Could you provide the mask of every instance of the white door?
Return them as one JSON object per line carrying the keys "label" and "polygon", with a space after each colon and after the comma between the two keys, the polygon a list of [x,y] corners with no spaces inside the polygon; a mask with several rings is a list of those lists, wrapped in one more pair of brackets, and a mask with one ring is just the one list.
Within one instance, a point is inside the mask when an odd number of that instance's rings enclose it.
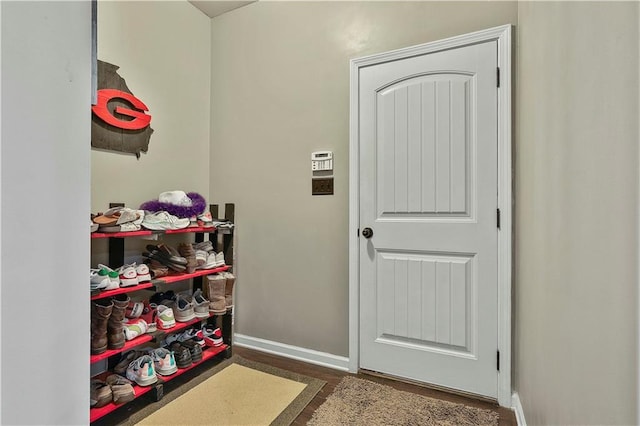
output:
{"label": "white door", "polygon": [[375,371],[495,398],[498,391],[497,353],[498,345],[497,261],[498,239],[497,214],[497,122],[497,41],[491,41],[454,49],[396,60],[361,68],[359,76],[359,121],[360,171],[359,182],[360,368]]}

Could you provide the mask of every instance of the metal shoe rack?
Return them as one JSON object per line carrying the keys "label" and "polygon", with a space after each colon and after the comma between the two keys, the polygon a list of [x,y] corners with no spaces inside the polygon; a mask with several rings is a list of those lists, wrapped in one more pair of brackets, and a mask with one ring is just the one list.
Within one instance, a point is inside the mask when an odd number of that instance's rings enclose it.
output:
{"label": "metal shoe rack", "polygon": [[[91,233],[91,239],[108,238],[109,266],[114,269],[124,264],[125,238],[159,236],[166,234],[195,234],[195,242],[203,242],[207,234],[216,252],[223,251],[225,259],[226,266],[208,270],[198,270],[191,274],[183,273],[173,273],[167,276],[155,279],[148,283],[91,294],[91,301],[142,290],[155,290],[156,286],[180,282],[193,279],[193,289],[202,288],[204,276],[228,270],[233,267],[233,229],[221,228],[188,228],[178,230],[156,231],[143,230],[139,231],[112,233]],[[122,349],[110,349],[100,354],[89,356],[92,365],[105,360],[110,364],[117,360],[116,356],[152,341],[161,342],[169,334],[178,332],[206,320],[222,329],[223,346],[204,349],[202,360],[169,376],[158,376],[158,381],[154,385],[142,387],[134,383],[135,399],[151,391],[156,401],[161,399],[164,393],[163,385],[190,370],[211,359],[223,360],[232,356],[232,309],[221,315],[211,314],[209,318],[196,318],[188,322],[177,322],[175,327],[140,336],[125,343]],[[90,419],[92,423],[127,404],[116,404],[112,402],[100,408],[90,408]],[[224,210],[224,219],[234,223],[235,205],[227,203]],[[212,204],[210,210],[213,218],[220,218],[218,205]],[[103,379],[112,372],[107,371],[95,376]],[[111,203],[110,207],[125,206],[120,203]]]}

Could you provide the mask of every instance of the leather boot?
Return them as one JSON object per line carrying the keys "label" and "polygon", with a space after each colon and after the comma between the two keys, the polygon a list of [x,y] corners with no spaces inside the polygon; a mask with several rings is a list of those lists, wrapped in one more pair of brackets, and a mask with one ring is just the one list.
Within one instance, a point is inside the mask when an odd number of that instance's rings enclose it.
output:
{"label": "leather boot", "polygon": [[108,346],[109,349],[119,349],[123,347],[125,343],[124,328],[125,311],[129,303],[130,299],[126,294],[113,297],[113,307],[111,315],[109,319],[107,328]]}
{"label": "leather boot", "polygon": [[107,325],[112,312],[113,304],[111,300],[107,299],[101,299],[91,304],[91,354],[99,354],[105,352],[107,348]]}
{"label": "leather boot", "polygon": [[209,301],[209,311],[215,314],[226,314],[225,289],[227,279],[224,276],[217,274],[207,276],[207,293]]}
{"label": "leather boot", "polygon": [[233,289],[236,279],[232,273],[226,272],[222,275],[224,275],[226,279],[225,292],[225,299],[226,309],[233,309]]}

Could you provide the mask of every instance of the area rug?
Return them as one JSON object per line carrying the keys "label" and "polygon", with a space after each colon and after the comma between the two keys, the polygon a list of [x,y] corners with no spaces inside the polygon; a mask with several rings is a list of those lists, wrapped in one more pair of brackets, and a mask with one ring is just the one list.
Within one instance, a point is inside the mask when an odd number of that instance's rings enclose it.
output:
{"label": "area rug", "polygon": [[130,418],[128,424],[155,425],[290,425],[304,408],[322,388],[326,382],[234,356],[195,378],[175,391],[166,395],[158,402],[151,404]]}
{"label": "area rug", "polygon": [[334,391],[314,413],[307,425],[314,426],[339,425],[385,426],[394,425],[427,425],[472,426],[481,425],[494,426],[498,425],[498,414],[491,411],[435,399],[398,390],[391,387],[370,381],[348,376],[342,379]]}

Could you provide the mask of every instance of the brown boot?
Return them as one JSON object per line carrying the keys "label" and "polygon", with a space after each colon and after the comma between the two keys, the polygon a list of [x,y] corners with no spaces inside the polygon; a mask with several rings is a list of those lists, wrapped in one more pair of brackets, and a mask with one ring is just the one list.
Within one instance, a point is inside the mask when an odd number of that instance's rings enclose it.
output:
{"label": "brown boot", "polygon": [[195,252],[191,244],[181,243],[178,247],[179,254],[187,260],[186,271],[187,273],[191,273],[195,272],[197,264]]}
{"label": "brown boot", "polygon": [[101,299],[91,304],[91,354],[99,354],[105,352],[107,348],[107,325],[112,312],[113,304],[111,300],[107,299]]}
{"label": "brown boot", "polygon": [[207,295],[210,302],[209,305],[209,311],[215,314],[226,314],[225,287],[227,279],[224,276],[217,274],[207,276]]}
{"label": "brown boot", "polygon": [[225,272],[224,275],[226,279],[225,292],[225,299],[226,309],[233,309],[233,289],[236,279],[233,274],[229,272]]}
{"label": "brown boot", "polygon": [[113,309],[109,319],[107,328],[108,346],[109,349],[119,349],[123,347],[125,343],[124,326],[125,310],[129,303],[130,299],[126,294],[113,297]]}

